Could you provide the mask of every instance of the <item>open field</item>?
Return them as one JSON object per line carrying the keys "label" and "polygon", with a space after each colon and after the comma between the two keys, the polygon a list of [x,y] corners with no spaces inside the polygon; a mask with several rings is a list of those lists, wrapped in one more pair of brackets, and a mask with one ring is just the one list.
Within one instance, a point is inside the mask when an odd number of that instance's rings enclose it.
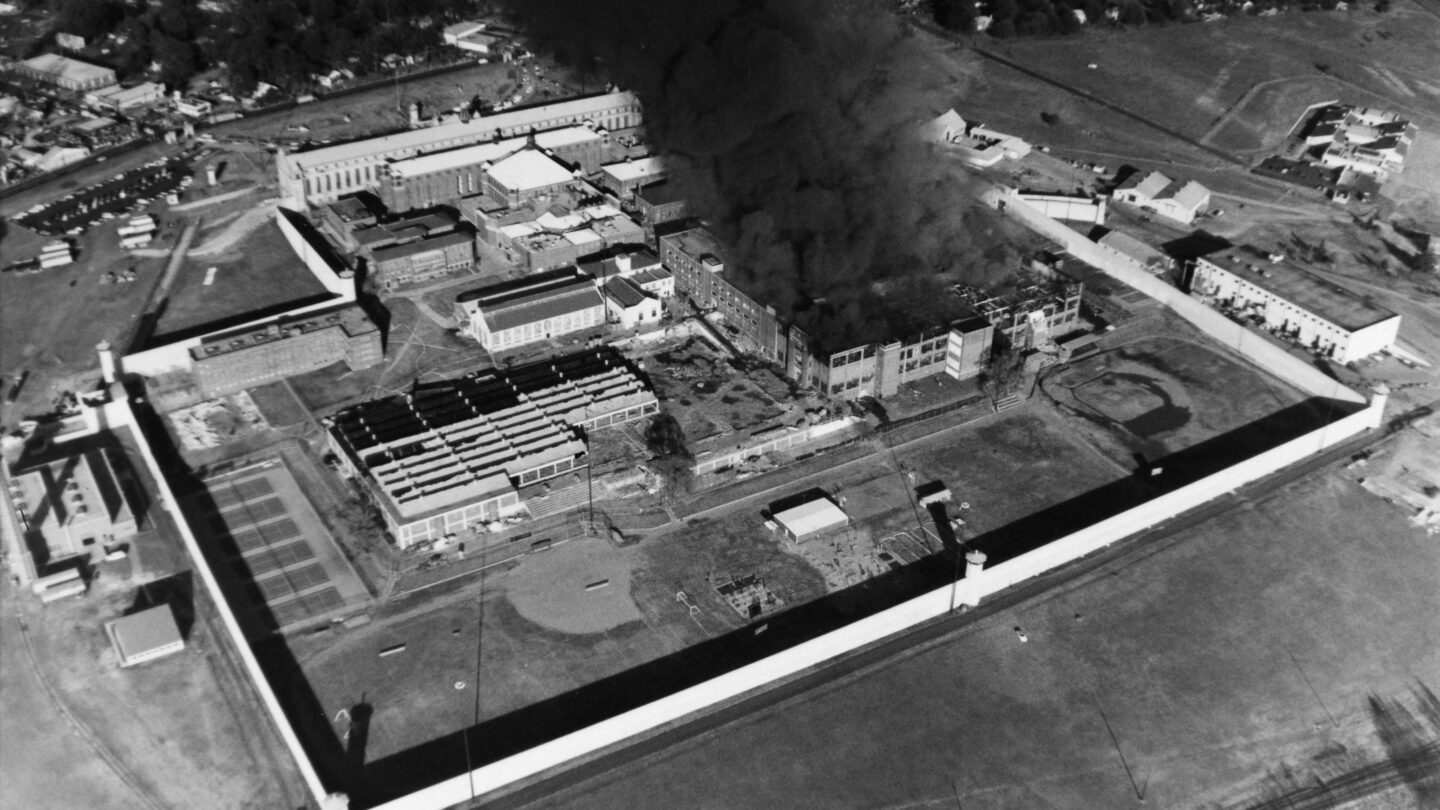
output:
{"label": "open field", "polygon": [[[983,617],[931,643],[541,800],[531,807],[703,807],[952,808],[1057,808],[1134,806],[1140,789],[1148,806],[1183,808],[1248,806],[1279,789],[1333,781],[1345,771],[1386,756],[1369,699],[1395,700],[1417,715],[1415,688],[1436,689],[1440,660],[1440,548],[1385,504],[1336,473],[1298,483],[1184,533],[1177,543],[1150,557],[1122,557],[1065,588]],[[1379,807],[1419,807],[1402,782]],[[1016,640],[1016,625],[1028,633],[1028,645]]]}
{"label": "open field", "polygon": [[[293,252],[271,217],[225,254],[200,259],[190,256],[180,270],[171,288],[165,310],[156,327],[156,339],[212,324],[237,323],[301,300],[329,296],[328,292]],[[202,245],[227,225],[219,224],[201,229],[194,244]],[[204,283],[208,268],[217,267],[213,283],[207,287]]]}
{"label": "open field", "polygon": [[[1213,145],[1248,157],[1279,142],[1308,105],[1334,98],[1361,104],[1372,104],[1416,116],[1422,128],[1440,125],[1440,79],[1434,71],[1433,44],[1440,35],[1440,19],[1410,3],[1399,3],[1385,15],[1366,8],[1347,13],[1292,13],[1270,18],[1235,18],[1215,23],[1107,31],[1094,29],[1076,38],[1014,41],[986,46],[1030,67],[1201,140],[1213,135]],[[1032,110],[1027,134],[1041,140],[1047,128]],[[979,103],[987,118],[999,108]]]}
{"label": "open field", "polygon": [[[106,339],[123,349],[119,342],[133,327],[158,276],[164,271],[165,259],[128,256],[119,250],[116,234],[121,219],[95,227],[74,239],[79,253],[75,263],[30,275],[0,274],[0,374],[8,376],[21,368],[55,379],[94,369],[99,378],[95,344]],[[2,247],[5,256],[19,258],[34,255],[47,240],[12,224],[8,228]],[[53,395],[39,385],[27,386],[29,390],[19,403],[21,410],[35,412],[45,409]],[[108,271],[121,271],[134,267],[138,279],[132,283],[101,284],[99,280]],[[175,234],[167,227],[157,244],[173,244]]]}

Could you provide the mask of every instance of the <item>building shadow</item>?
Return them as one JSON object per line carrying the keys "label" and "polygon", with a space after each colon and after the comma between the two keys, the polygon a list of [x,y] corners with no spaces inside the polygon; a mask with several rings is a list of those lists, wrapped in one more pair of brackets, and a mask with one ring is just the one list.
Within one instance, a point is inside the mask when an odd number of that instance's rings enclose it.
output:
{"label": "building shadow", "polygon": [[192,571],[185,571],[143,584],[137,588],[133,602],[123,615],[130,615],[162,605],[169,605],[182,638],[188,642],[196,620],[196,613],[194,601],[194,579]]}

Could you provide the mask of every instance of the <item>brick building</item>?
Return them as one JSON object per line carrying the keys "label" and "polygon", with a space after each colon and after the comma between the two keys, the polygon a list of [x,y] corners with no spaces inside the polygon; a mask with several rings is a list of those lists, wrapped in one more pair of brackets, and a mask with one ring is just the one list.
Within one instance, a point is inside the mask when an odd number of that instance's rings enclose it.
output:
{"label": "brick building", "polygon": [[335,362],[345,362],[350,369],[363,369],[378,363],[383,357],[382,337],[379,329],[358,305],[348,304],[339,307],[292,318],[282,317],[264,326],[208,336],[190,351],[195,382],[205,397],[218,397],[322,368]]}
{"label": "brick building", "polygon": [[388,291],[405,284],[424,282],[451,274],[470,270],[474,267],[476,259],[474,235],[467,229],[454,231],[409,242],[378,248],[371,251],[369,268],[372,276],[381,287]]}

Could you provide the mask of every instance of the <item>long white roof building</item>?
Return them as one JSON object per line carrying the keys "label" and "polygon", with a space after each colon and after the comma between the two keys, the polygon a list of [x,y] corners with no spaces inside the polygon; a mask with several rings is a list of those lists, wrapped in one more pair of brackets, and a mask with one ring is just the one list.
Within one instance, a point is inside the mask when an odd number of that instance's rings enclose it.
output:
{"label": "long white roof building", "polygon": [[[401,160],[490,141],[568,128],[589,122],[609,130],[628,128],[641,123],[640,100],[630,92],[618,92],[511,110],[459,123],[423,128],[291,154],[282,151],[277,160],[282,203],[294,210],[305,210],[308,206],[332,202],[340,197],[376,187],[380,176],[380,165],[388,160]],[[551,149],[580,133],[564,132],[549,136],[537,135],[537,145]]]}

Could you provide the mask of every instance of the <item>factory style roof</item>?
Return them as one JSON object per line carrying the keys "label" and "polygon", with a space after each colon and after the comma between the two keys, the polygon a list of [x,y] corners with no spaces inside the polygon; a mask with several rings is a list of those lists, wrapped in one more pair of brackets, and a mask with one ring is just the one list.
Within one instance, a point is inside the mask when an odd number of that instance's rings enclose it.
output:
{"label": "factory style roof", "polygon": [[106,79],[112,84],[115,80],[115,73],[112,69],[73,59],[59,54],[47,53],[25,60],[21,64],[32,70],[72,82],[83,84]]}
{"label": "factory style roof", "polygon": [[1345,329],[1353,331],[1397,317],[1396,313],[1376,305],[1364,297],[1331,283],[1288,262],[1272,262],[1251,253],[1242,247],[1235,247],[1201,260],[1233,274],[1248,282]]}
{"label": "factory style roof", "polygon": [[494,369],[451,380],[416,385],[405,395],[364,403],[336,414],[333,432],[387,495],[381,501],[387,510],[409,521],[513,489],[511,481],[522,473],[585,453],[585,446],[571,427],[638,405],[652,405],[657,401],[617,352],[603,349],[578,353],[505,370]]}
{"label": "factory style roof", "polygon": [[527,149],[511,155],[492,165],[486,174],[510,191],[526,191],[564,184],[574,179],[573,172],[540,150]]}
{"label": "factory style roof", "polygon": [[390,135],[330,146],[290,155],[291,163],[300,168],[329,164],[347,160],[372,159],[399,152],[419,153],[438,143],[455,142],[468,138],[483,138],[488,133],[527,130],[542,122],[564,117],[586,118],[626,105],[639,105],[636,97],[627,91],[567,100],[538,106],[514,109],[465,122],[411,130]]}

